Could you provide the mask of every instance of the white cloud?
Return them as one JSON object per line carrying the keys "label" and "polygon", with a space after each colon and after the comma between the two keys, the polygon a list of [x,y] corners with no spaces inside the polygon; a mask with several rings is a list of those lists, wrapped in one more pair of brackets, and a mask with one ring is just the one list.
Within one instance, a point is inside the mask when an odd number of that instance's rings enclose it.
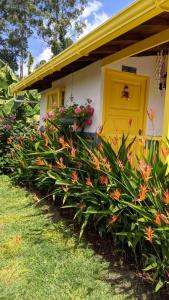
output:
{"label": "white cloud", "polygon": [[[32,68],[33,71],[37,63],[38,64],[41,60],[45,60],[46,62],[49,61],[52,56],[52,53],[50,48],[48,47],[46,47],[38,56],[34,58],[34,62]],[[28,75],[28,71],[27,64],[26,62],[23,67],[23,71],[25,77],[26,76]]]}
{"label": "white cloud", "polygon": [[83,12],[82,17],[86,18],[88,17],[93,13],[99,10],[100,10],[100,7],[101,9],[103,5],[100,1],[94,0],[93,2],[89,2],[89,3],[86,7]]}
{"label": "white cloud", "polygon": [[108,19],[109,17],[105,12],[101,12],[99,13],[93,13],[93,17],[92,20],[87,20],[89,19],[84,20],[84,21],[86,25],[86,28],[85,26],[83,33],[79,36],[82,37],[84,36],[93,30]]}
{"label": "white cloud", "polygon": [[52,53],[50,48],[48,47],[44,49],[39,56],[35,58],[35,60],[34,64],[37,64],[38,63],[42,60],[46,60],[47,61],[52,57]]}

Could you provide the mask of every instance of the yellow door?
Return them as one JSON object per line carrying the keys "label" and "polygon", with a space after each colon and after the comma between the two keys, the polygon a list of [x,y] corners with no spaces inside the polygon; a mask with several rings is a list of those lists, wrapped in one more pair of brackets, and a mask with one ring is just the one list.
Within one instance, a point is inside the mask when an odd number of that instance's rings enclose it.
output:
{"label": "yellow door", "polygon": [[147,105],[148,89],[148,78],[146,77],[128,73],[124,72],[115,71],[110,69],[106,69],[105,72],[104,98],[103,129],[103,135],[107,136],[111,136],[113,134],[127,134],[136,135],[140,134],[141,135],[145,134],[145,126]]}

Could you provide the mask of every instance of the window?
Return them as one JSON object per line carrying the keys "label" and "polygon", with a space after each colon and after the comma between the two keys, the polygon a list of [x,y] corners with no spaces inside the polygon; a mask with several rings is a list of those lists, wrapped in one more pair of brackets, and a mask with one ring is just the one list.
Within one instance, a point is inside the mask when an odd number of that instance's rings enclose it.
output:
{"label": "window", "polygon": [[56,108],[54,107],[59,107],[63,105],[64,103],[64,89],[62,88],[58,88],[46,94],[46,113],[50,112],[48,111],[52,111]]}

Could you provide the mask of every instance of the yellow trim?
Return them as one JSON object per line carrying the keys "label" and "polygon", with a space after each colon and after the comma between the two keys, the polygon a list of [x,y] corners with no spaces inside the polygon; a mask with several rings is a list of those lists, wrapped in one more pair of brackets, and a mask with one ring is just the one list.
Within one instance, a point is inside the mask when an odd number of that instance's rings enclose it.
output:
{"label": "yellow trim", "polygon": [[57,89],[52,89],[46,93],[45,92],[45,96],[46,112],[47,113],[50,111],[55,110],[50,107],[52,105],[53,101],[53,97],[52,96],[56,97],[56,101],[54,101],[56,103],[57,107],[61,107],[59,106],[63,105],[63,95],[64,89],[62,88],[55,88]]}
{"label": "yellow trim", "polygon": [[166,90],[165,97],[164,110],[163,127],[163,139],[169,138],[169,55],[168,57],[168,63],[167,72],[168,76],[167,74]]}
{"label": "yellow trim", "polygon": [[[143,126],[142,128],[143,134],[144,136],[146,132],[147,116],[147,112],[149,96],[150,80],[151,79],[147,76],[135,74],[129,73],[128,72],[129,76],[136,76],[141,79],[143,79],[143,77],[146,81],[146,90],[144,106],[143,111]],[[118,74],[122,74],[123,72],[115,70],[108,68],[107,67],[104,71],[104,80],[103,97],[103,101],[102,118],[102,125],[103,127],[102,136],[105,136],[104,127],[104,126],[106,119],[106,109],[107,105],[106,96],[106,88],[107,88],[106,84],[107,80],[107,76],[108,76],[110,71],[117,75],[118,77]],[[112,136],[114,136],[114,133],[112,133]]]}
{"label": "yellow trim", "polygon": [[102,60],[102,66],[104,66],[110,63],[116,62],[126,58],[129,57],[133,56],[137,54],[150,49],[154,47],[154,46],[158,46],[169,41],[169,29],[167,29],[163,31],[150,37],[143,40],[123,49],[118,52],[114,54],[109,56]]}
{"label": "yellow trim", "polygon": [[[161,3],[160,4],[160,0],[156,0],[156,6],[163,10],[164,11],[165,11],[169,12],[169,6],[165,5]],[[167,2],[167,4],[168,4],[168,3]]]}
{"label": "yellow trim", "polygon": [[13,86],[12,88],[12,92],[15,93],[25,89],[39,80],[52,73],[60,70],[67,65],[75,61],[81,57],[88,54],[99,47],[123,34],[134,28],[157,15],[161,13],[162,9],[161,5],[165,6],[169,4],[169,0],[158,0],[158,6],[156,0],[138,0],[118,14],[114,16],[84,37],[79,40],[73,45],[68,48],[52,59],[47,63],[40,67],[27,77]]}

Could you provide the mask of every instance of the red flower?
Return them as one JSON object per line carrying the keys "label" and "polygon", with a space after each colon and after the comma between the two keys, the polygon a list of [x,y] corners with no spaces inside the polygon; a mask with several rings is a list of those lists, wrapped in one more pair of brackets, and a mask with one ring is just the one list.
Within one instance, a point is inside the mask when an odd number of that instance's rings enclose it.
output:
{"label": "red flower", "polygon": [[108,177],[106,176],[101,176],[99,179],[99,180],[102,185],[106,185],[107,186],[109,182]]}
{"label": "red flower", "polygon": [[78,173],[76,171],[72,171],[71,175],[72,183],[74,184],[78,182]]}

